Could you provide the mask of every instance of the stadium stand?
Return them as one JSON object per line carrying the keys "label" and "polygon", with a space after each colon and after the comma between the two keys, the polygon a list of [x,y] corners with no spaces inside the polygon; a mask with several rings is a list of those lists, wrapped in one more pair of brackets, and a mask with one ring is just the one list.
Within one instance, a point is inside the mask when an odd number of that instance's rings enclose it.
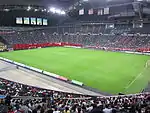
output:
{"label": "stadium stand", "polygon": [[[145,113],[149,113],[150,111],[149,104],[150,98],[149,93],[133,95],[125,96],[104,97],[92,97],[80,95],[70,94],[59,92],[54,91],[50,91],[43,89],[38,88],[25,85],[17,83],[3,79],[0,79],[0,94],[2,95],[6,95],[5,102],[2,98],[1,103],[1,108],[3,108],[3,111],[8,111],[8,113],[12,112],[14,113],[18,112],[25,113],[38,113],[36,112],[43,113],[137,113],[135,112],[141,113],[141,112]],[[7,105],[8,107],[5,106]]]}
{"label": "stadium stand", "polygon": [[[139,35],[138,33],[139,33],[138,29],[130,28],[126,25],[120,25],[118,26],[114,29],[108,29],[104,27],[106,26],[100,25],[87,25],[77,26],[73,25],[75,26],[61,26],[53,27],[42,29],[37,29],[31,30],[31,29],[23,31],[17,31],[5,34],[2,34],[3,39],[7,41],[10,45],[14,45],[15,46],[14,49],[16,49],[19,47],[16,48],[17,44],[28,44],[25,48],[27,49],[29,45],[34,44],[43,44],[54,43],[59,43],[78,44],[84,46],[95,46],[109,48],[114,48],[129,49],[140,50],[140,49],[149,51],[150,39],[148,35],[149,31],[146,32],[145,29],[146,28],[141,28],[140,31],[145,31],[147,34],[146,36]],[[125,35],[125,33],[131,34],[134,30],[134,34],[132,36],[128,35]]]}
{"label": "stadium stand", "polygon": [[[124,51],[148,53],[150,52],[150,33],[149,29],[150,27],[148,14],[150,14],[149,9],[145,11],[145,9],[150,5],[139,1],[141,0],[131,0],[134,1],[133,3],[128,3],[129,0],[124,1],[120,6],[114,7],[111,0],[107,0],[112,3],[97,3],[104,6],[103,6],[98,9],[93,9],[93,14],[85,14],[80,17],[77,12],[81,10],[77,10],[84,5],[87,6],[85,9],[90,7],[86,0],[75,2],[76,1],[72,0],[73,6],[69,8],[68,12],[73,18],[68,17],[60,19],[61,16],[54,16],[56,14],[50,14],[52,19],[53,15],[54,17],[58,19],[50,23],[56,26],[40,27],[32,27],[28,26],[18,27],[8,27],[0,26],[0,51],[2,51],[6,44],[8,49],[18,50],[38,48],[44,47],[59,46],[73,46],[78,47],[99,49],[115,51]],[[67,93],[49,90],[18,83],[4,79],[0,78],[0,113],[150,113],[150,83],[148,86],[141,94],[122,95],[114,96],[103,96],[99,97]],[[27,13],[31,11],[39,14],[24,15],[20,18],[26,17],[25,16],[29,17],[36,16],[33,18],[38,18],[39,15],[42,14],[42,18],[48,17],[46,13],[45,15],[41,12],[47,13],[44,8],[46,8],[34,5],[32,7],[24,5],[7,5],[2,5],[0,8],[2,16],[0,25],[4,24],[5,25],[12,25],[16,24],[13,19],[17,17],[10,18],[14,11],[18,9]],[[103,7],[107,4],[111,4],[109,14],[103,14],[109,12]],[[95,10],[101,10],[100,14],[95,15]],[[138,25],[138,27],[134,24],[144,23],[144,25],[142,26]],[[9,18],[12,23],[8,23],[6,18]],[[117,17],[121,18],[119,22],[116,18]],[[144,17],[146,17],[147,22],[144,22]],[[97,7],[98,4],[91,5]],[[126,19],[126,17],[130,18],[124,22]],[[11,16],[6,17],[6,14]],[[123,22],[120,21],[124,18]],[[9,14],[5,13],[9,11]],[[23,25],[26,22],[22,22]],[[86,3],[82,2],[86,1]],[[114,4],[116,5],[116,1]]]}

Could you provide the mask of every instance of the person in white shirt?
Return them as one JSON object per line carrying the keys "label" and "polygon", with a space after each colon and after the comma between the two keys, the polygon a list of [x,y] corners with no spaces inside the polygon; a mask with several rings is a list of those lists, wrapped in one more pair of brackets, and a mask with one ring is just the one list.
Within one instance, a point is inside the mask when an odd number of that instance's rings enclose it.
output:
{"label": "person in white shirt", "polygon": [[112,108],[108,105],[107,104],[104,110],[103,108],[103,112],[106,113],[112,113]]}
{"label": "person in white shirt", "polygon": [[59,113],[61,112],[57,110],[59,109],[55,108],[55,112],[54,110],[53,113]]}

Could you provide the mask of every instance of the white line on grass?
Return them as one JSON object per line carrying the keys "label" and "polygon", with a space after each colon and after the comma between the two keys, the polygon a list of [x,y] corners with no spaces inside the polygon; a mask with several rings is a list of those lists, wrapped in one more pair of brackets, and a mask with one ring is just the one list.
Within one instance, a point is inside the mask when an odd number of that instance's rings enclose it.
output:
{"label": "white line on grass", "polygon": [[128,90],[130,86],[131,88],[131,86],[143,73],[147,67],[146,66],[140,74],[137,74],[139,75],[135,77],[137,78],[133,79],[133,81],[131,81],[131,83],[127,86],[125,88],[127,92],[127,88]]}

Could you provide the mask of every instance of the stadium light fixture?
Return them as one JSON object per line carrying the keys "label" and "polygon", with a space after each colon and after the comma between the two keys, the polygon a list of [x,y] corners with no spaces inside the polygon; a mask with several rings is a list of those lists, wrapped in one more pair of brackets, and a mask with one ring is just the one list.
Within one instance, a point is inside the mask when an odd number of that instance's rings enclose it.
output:
{"label": "stadium light fixture", "polygon": [[57,12],[55,11],[57,10],[53,7],[49,9],[51,10],[50,11],[53,13]]}
{"label": "stadium light fixture", "polygon": [[67,13],[65,11],[60,11],[62,12],[59,14],[64,15]]}
{"label": "stadium light fixture", "polygon": [[37,10],[39,9],[34,9],[35,12],[39,11]]}
{"label": "stadium light fixture", "polygon": [[49,8],[48,12],[57,13],[55,14],[65,15],[66,13],[66,12],[60,9],[54,8],[56,7],[52,7],[50,8]]}
{"label": "stadium light fixture", "polygon": [[30,5],[29,7],[28,5],[27,11],[30,11],[31,9]]}
{"label": "stadium light fixture", "polygon": [[83,2],[88,2],[88,0],[83,0]]}
{"label": "stadium light fixture", "polygon": [[11,11],[8,9],[4,9],[4,11],[9,12],[7,11]]}
{"label": "stadium light fixture", "polygon": [[61,10],[60,9],[56,9],[55,12],[59,14],[61,14]]}

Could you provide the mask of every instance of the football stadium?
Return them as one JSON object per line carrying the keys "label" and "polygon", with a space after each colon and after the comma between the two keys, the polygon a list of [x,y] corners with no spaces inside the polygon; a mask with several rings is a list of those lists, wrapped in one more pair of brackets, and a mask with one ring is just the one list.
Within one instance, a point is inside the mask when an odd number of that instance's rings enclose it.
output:
{"label": "football stadium", "polygon": [[148,0],[36,0],[12,0],[1,0],[0,3],[0,82],[0,113],[150,113],[150,30],[150,1]]}

